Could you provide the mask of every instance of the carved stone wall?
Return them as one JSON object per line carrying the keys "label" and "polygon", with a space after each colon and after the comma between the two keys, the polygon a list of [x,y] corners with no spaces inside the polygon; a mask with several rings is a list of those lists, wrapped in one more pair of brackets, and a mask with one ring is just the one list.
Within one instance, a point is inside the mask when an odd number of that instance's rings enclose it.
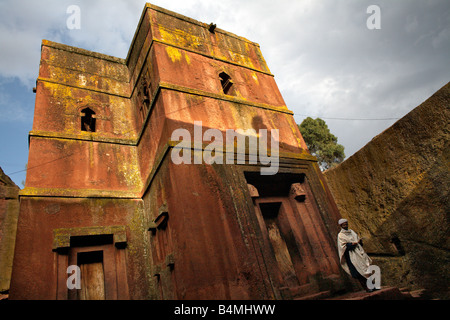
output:
{"label": "carved stone wall", "polygon": [[[150,4],[146,4],[127,58],[120,59],[43,40],[39,77],[37,81],[35,115],[30,139],[29,164],[25,188],[20,193],[20,209],[10,299],[82,299],[91,297],[114,299],[292,299],[309,295],[342,291],[349,287],[338,265],[334,242],[339,214],[314,157],[308,151],[290,110],[286,105],[257,44],[241,37]],[[228,139],[227,132],[242,130],[253,133],[242,139],[233,137],[213,153],[222,156],[221,163],[207,163],[201,159],[212,140],[204,137],[208,128]],[[265,156],[259,143],[258,161],[253,161],[257,152],[249,145],[239,150],[241,140],[264,141],[261,136],[268,133],[279,141],[275,148],[266,146]],[[72,266],[81,268],[81,287],[77,293],[66,286],[67,269]],[[178,130],[193,138],[181,149],[190,161],[178,163],[171,157],[180,150]],[[267,166],[269,152],[279,172],[264,179],[256,179]],[[248,184],[253,184],[260,196],[257,200],[249,194]],[[291,263],[282,262],[279,257],[291,258]],[[275,192],[266,193],[270,186]]]}
{"label": "carved stone wall", "polygon": [[403,287],[428,289],[430,295],[447,296],[450,270],[449,195],[450,84],[447,84],[423,103],[375,138],[351,157],[335,168],[325,172],[328,183],[342,216],[349,219],[350,228],[358,232],[366,239],[364,243],[367,251],[381,268],[382,274],[382,284]]}

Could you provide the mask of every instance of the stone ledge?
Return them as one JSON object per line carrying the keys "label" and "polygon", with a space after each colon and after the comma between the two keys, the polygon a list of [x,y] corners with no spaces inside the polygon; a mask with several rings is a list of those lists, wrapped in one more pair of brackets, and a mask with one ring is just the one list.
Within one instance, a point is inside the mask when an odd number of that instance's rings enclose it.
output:
{"label": "stone ledge", "polygon": [[409,300],[414,298],[410,294],[402,292],[396,287],[382,287],[381,289],[370,292],[361,291],[349,293],[343,295],[332,297],[326,300]]}
{"label": "stone ledge", "polygon": [[131,139],[115,138],[100,136],[100,133],[85,133],[75,134],[60,132],[36,131],[30,131],[29,137],[42,138],[48,138],[68,140],[76,140],[92,142],[105,143],[125,145],[132,146],[136,146],[136,139]]}
{"label": "stone ledge", "polygon": [[127,241],[126,230],[126,226],[121,225],[117,226],[101,226],[85,227],[63,228],[54,229],[53,232],[54,236],[53,245],[53,250],[57,250],[71,247],[70,246],[70,241],[71,237],[80,236],[106,235],[110,234],[113,235],[113,241],[116,247],[122,247]]}
{"label": "stone ledge", "polygon": [[44,188],[26,187],[19,192],[19,197],[46,197],[69,198],[115,198],[124,199],[141,199],[141,198],[138,192],[119,191],[111,190],[78,189],[68,189],[48,188]]}

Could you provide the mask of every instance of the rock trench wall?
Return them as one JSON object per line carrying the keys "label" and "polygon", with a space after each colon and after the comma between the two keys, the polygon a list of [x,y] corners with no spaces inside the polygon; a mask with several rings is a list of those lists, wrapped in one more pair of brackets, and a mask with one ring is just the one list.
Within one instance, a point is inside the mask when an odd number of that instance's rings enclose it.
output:
{"label": "rock trench wall", "polygon": [[349,219],[350,228],[358,232],[365,240],[365,247],[376,265],[380,266],[382,274],[382,285],[389,285],[413,289],[424,288],[434,297],[448,298],[450,248],[449,231],[449,152],[450,82],[428,99],[371,141],[355,154],[338,166],[325,172],[328,183],[342,216]]}

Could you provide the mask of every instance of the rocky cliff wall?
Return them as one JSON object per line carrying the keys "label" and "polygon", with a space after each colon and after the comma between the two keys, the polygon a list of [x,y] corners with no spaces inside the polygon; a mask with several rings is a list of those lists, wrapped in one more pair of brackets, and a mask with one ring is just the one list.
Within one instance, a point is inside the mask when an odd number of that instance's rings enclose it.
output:
{"label": "rocky cliff wall", "polygon": [[365,240],[365,247],[376,265],[380,266],[382,275],[382,285],[389,285],[412,288],[425,288],[430,295],[436,297],[448,297],[450,267],[449,206],[449,156],[450,82],[428,99],[375,138],[351,157],[335,168],[325,172],[328,183],[342,216],[349,219],[349,227],[359,233]]}
{"label": "rocky cliff wall", "polygon": [[4,174],[3,170],[0,167],[0,299],[8,293],[9,289],[11,274],[14,251],[15,238],[17,225],[17,221],[19,210],[19,205],[18,194],[20,189],[8,176]]}

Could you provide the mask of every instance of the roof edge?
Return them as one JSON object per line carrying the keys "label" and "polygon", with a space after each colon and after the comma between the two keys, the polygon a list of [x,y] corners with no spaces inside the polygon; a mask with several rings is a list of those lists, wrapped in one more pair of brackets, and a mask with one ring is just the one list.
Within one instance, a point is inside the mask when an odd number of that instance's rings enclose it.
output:
{"label": "roof edge", "polygon": [[115,63],[126,65],[126,60],[124,59],[108,55],[85,49],[64,44],[55,42],[49,40],[43,39],[41,44],[41,48],[44,46],[66,51],[95,58],[108,61]]}

